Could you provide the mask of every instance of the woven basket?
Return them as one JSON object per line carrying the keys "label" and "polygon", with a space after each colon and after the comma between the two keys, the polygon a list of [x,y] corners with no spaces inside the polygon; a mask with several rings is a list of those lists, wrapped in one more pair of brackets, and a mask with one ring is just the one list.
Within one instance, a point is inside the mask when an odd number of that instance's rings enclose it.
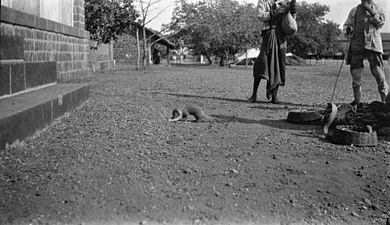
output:
{"label": "woven basket", "polygon": [[374,146],[378,144],[377,134],[376,131],[372,131],[372,129],[370,126],[364,127],[355,126],[349,125],[338,125],[335,129],[333,136],[333,142],[340,144],[345,144],[357,146]]}
{"label": "woven basket", "polygon": [[292,122],[290,123],[305,124],[319,123],[322,117],[322,116],[318,110],[309,110],[295,109],[297,110],[292,110],[288,112],[287,119],[287,121]]}

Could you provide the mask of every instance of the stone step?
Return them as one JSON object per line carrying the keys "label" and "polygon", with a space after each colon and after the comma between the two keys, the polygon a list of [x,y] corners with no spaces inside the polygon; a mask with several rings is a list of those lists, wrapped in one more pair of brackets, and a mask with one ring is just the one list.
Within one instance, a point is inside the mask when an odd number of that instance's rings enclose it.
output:
{"label": "stone step", "polygon": [[56,84],[41,89],[28,92],[6,98],[0,99],[0,149],[3,149],[17,141],[21,141],[27,137],[32,135],[38,130],[48,126],[53,120],[67,112],[71,111],[89,99],[89,84],[83,83],[81,84]]}
{"label": "stone step", "polygon": [[29,62],[14,60],[9,61],[0,61],[0,97],[6,97],[14,95],[20,92],[29,91],[29,89],[39,88],[41,86],[52,84],[57,82],[57,63],[53,61],[54,62]]}

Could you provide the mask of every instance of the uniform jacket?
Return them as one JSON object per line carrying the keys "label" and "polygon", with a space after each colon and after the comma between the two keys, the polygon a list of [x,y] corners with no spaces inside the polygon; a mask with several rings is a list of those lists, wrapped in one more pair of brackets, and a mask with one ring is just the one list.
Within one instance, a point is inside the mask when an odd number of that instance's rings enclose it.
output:
{"label": "uniform jacket", "polygon": [[[372,9],[374,10],[375,14],[374,16],[370,16],[369,19],[366,16],[365,23],[368,24],[367,29],[364,30],[365,48],[366,49],[377,52],[383,53],[382,39],[379,30],[384,24],[385,22],[385,16],[383,10],[382,10],[375,4],[373,4]],[[347,19],[344,24],[343,27],[343,31],[346,37],[348,37],[347,32],[346,34],[347,27],[351,26],[354,31],[355,22],[355,18],[357,9],[356,5],[350,12]]]}

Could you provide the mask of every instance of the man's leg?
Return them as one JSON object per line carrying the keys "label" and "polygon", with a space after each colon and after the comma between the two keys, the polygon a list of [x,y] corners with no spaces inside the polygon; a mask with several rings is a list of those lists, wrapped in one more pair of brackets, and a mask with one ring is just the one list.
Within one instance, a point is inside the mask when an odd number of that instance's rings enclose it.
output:
{"label": "man's leg", "polygon": [[286,69],[286,57],[287,49],[288,48],[284,47],[283,48],[284,44],[280,49],[279,52],[279,63],[280,69],[279,67],[280,75],[280,86],[284,86],[285,85]]}
{"label": "man's leg", "polygon": [[277,96],[279,87],[274,87],[276,88],[272,89],[272,96],[271,103],[275,104],[279,104],[280,102]]}
{"label": "man's leg", "polygon": [[366,56],[366,54],[362,53],[354,53],[351,55],[350,70],[352,78],[352,86],[354,98],[354,100],[352,104],[360,103],[362,98],[361,83],[362,85],[362,74],[364,67],[363,61]]}
{"label": "man's leg", "polygon": [[386,97],[388,93],[388,84],[387,84],[383,66],[383,59],[381,54],[379,53],[373,52],[369,52],[367,57],[369,61],[370,65],[370,69],[372,74],[375,78],[378,86],[378,89],[380,96],[382,102],[385,102]]}
{"label": "man's leg", "polygon": [[352,69],[351,67],[352,83],[353,93],[354,97],[354,101],[355,103],[359,103],[361,102],[362,94],[361,88],[362,78],[362,73],[364,68],[356,68]]}
{"label": "man's leg", "polygon": [[260,52],[258,57],[256,59],[253,66],[253,77],[254,77],[252,94],[250,98],[246,101],[250,103],[255,103],[256,101],[258,88],[260,83],[261,79],[266,79],[265,73],[267,72],[265,71],[266,65],[266,59],[265,52],[263,49],[263,45],[262,48]]}
{"label": "man's leg", "polygon": [[[286,52],[287,50],[285,46],[286,45],[285,43],[281,45],[278,54],[279,64],[280,82],[279,86],[284,86],[285,84],[285,75],[286,57]],[[280,101],[277,95],[278,95],[278,93],[279,85],[271,90],[271,97],[272,95],[271,103],[275,104],[279,104],[280,102]]]}
{"label": "man's leg", "polygon": [[255,103],[256,101],[257,96],[257,92],[261,79],[260,77],[254,77],[253,85],[253,89],[251,97],[246,101],[249,103]]}

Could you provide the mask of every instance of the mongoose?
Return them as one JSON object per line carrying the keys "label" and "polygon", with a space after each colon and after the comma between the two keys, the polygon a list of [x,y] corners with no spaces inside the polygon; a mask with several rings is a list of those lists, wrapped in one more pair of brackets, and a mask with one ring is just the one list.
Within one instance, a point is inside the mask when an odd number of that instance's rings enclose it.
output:
{"label": "mongoose", "polygon": [[172,119],[171,117],[168,121],[172,122],[179,121],[187,121],[189,116],[191,115],[195,117],[195,122],[213,122],[217,120],[213,117],[207,115],[200,107],[194,105],[190,105],[183,108],[175,108],[172,112]]}

